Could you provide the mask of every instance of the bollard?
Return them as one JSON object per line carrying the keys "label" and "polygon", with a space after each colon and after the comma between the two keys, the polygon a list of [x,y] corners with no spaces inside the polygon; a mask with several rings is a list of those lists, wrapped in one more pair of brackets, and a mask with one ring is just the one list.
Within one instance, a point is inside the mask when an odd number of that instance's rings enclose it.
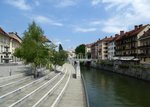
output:
{"label": "bollard", "polygon": [[9,71],[9,74],[11,77],[12,73],[11,68]]}

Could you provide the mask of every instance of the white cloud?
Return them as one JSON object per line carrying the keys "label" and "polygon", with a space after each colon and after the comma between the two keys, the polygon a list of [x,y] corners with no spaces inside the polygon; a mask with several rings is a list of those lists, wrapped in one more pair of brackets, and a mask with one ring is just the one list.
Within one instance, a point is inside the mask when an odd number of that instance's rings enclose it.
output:
{"label": "white cloud", "polygon": [[28,2],[25,0],[6,0],[6,3],[18,8],[22,10],[31,10],[32,9],[30,5],[26,3]]}
{"label": "white cloud", "polygon": [[35,16],[34,19],[36,22],[44,24],[49,24],[50,25],[62,27],[64,25],[61,23],[56,21],[44,16],[38,15],[40,16]]}
{"label": "white cloud", "polygon": [[76,5],[76,0],[59,0],[57,5],[55,6],[58,7],[67,7]]}
{"label": "white cloud", "polygon": [[100,3],[102,1],[100,0],[92,0],[92,5],[96,5]]}
{"label": "white cloud", "polygon": [[79,32],[83,32],[84,33],[89,32],[93,32],[97,30],[96,28],[84,28],[78,27],[74,29],[76,30],[74,31]]}
{"label": "white cloud", "polygon": [[96,21],[92,21],[88,24],[90,25],[94,25],[92,26],[97,25],[102,25],[103,23],[103,21],[101,20],[94,20]]}
{"label": "white cloud", "polygon": [[102,28],[102,31],[112,33],[116,32],[118,28],[118,32],[123,29],[126,30],[131,26],[133,27],[134,25],[141,24],[150,23],[149,18],[150,20],[150,14],[148,14],[150,11],[150,0],[92,0],[91,4],[94,6],[98,5],[99,4],[105,4],[105,8],[106,12],[111,12],[110,17],[104,20]]}

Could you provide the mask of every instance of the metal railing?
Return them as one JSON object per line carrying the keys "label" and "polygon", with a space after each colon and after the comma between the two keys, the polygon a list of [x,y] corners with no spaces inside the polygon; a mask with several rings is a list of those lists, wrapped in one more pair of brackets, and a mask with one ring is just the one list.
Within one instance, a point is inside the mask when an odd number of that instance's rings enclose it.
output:
{"label": "metal railing", "polygon": [[84,88],[84,90],[86,98],[86,103],[87,107],[91,107],[89,105],[89,100],[87,90],[84,77],[82,73],[81,75],[82,81]]}

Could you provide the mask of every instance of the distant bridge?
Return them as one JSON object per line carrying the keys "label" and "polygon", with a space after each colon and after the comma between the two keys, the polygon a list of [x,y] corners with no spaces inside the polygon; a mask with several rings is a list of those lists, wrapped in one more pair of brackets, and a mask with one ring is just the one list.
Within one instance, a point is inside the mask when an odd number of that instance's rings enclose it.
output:
{"label": "distant bridge", "polygon": [[93,61],[98,61],[95,59],[89,59],[85,58],[84,60],[84,58],[80,59],[76,58],[69,58],[69,61],[73,64],[76,62],[90,62],[91,63]]}
{"label": "distant bridge", "polygon": [[93,61],[93,59],[73,59],[73,61],[86,62]]}

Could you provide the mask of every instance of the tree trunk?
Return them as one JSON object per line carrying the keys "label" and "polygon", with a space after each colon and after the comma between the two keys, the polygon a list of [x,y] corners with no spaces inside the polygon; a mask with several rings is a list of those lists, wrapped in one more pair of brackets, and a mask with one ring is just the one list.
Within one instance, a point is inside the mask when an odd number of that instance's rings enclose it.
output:
{"label": "tree trunk", "polygon": [[35,67],[34,72],[34,78],[37,78],[37,67]]}
{"label": "tree trunk", "polygon": [[54,65],[54,70],[56,73],[56,65]]}

